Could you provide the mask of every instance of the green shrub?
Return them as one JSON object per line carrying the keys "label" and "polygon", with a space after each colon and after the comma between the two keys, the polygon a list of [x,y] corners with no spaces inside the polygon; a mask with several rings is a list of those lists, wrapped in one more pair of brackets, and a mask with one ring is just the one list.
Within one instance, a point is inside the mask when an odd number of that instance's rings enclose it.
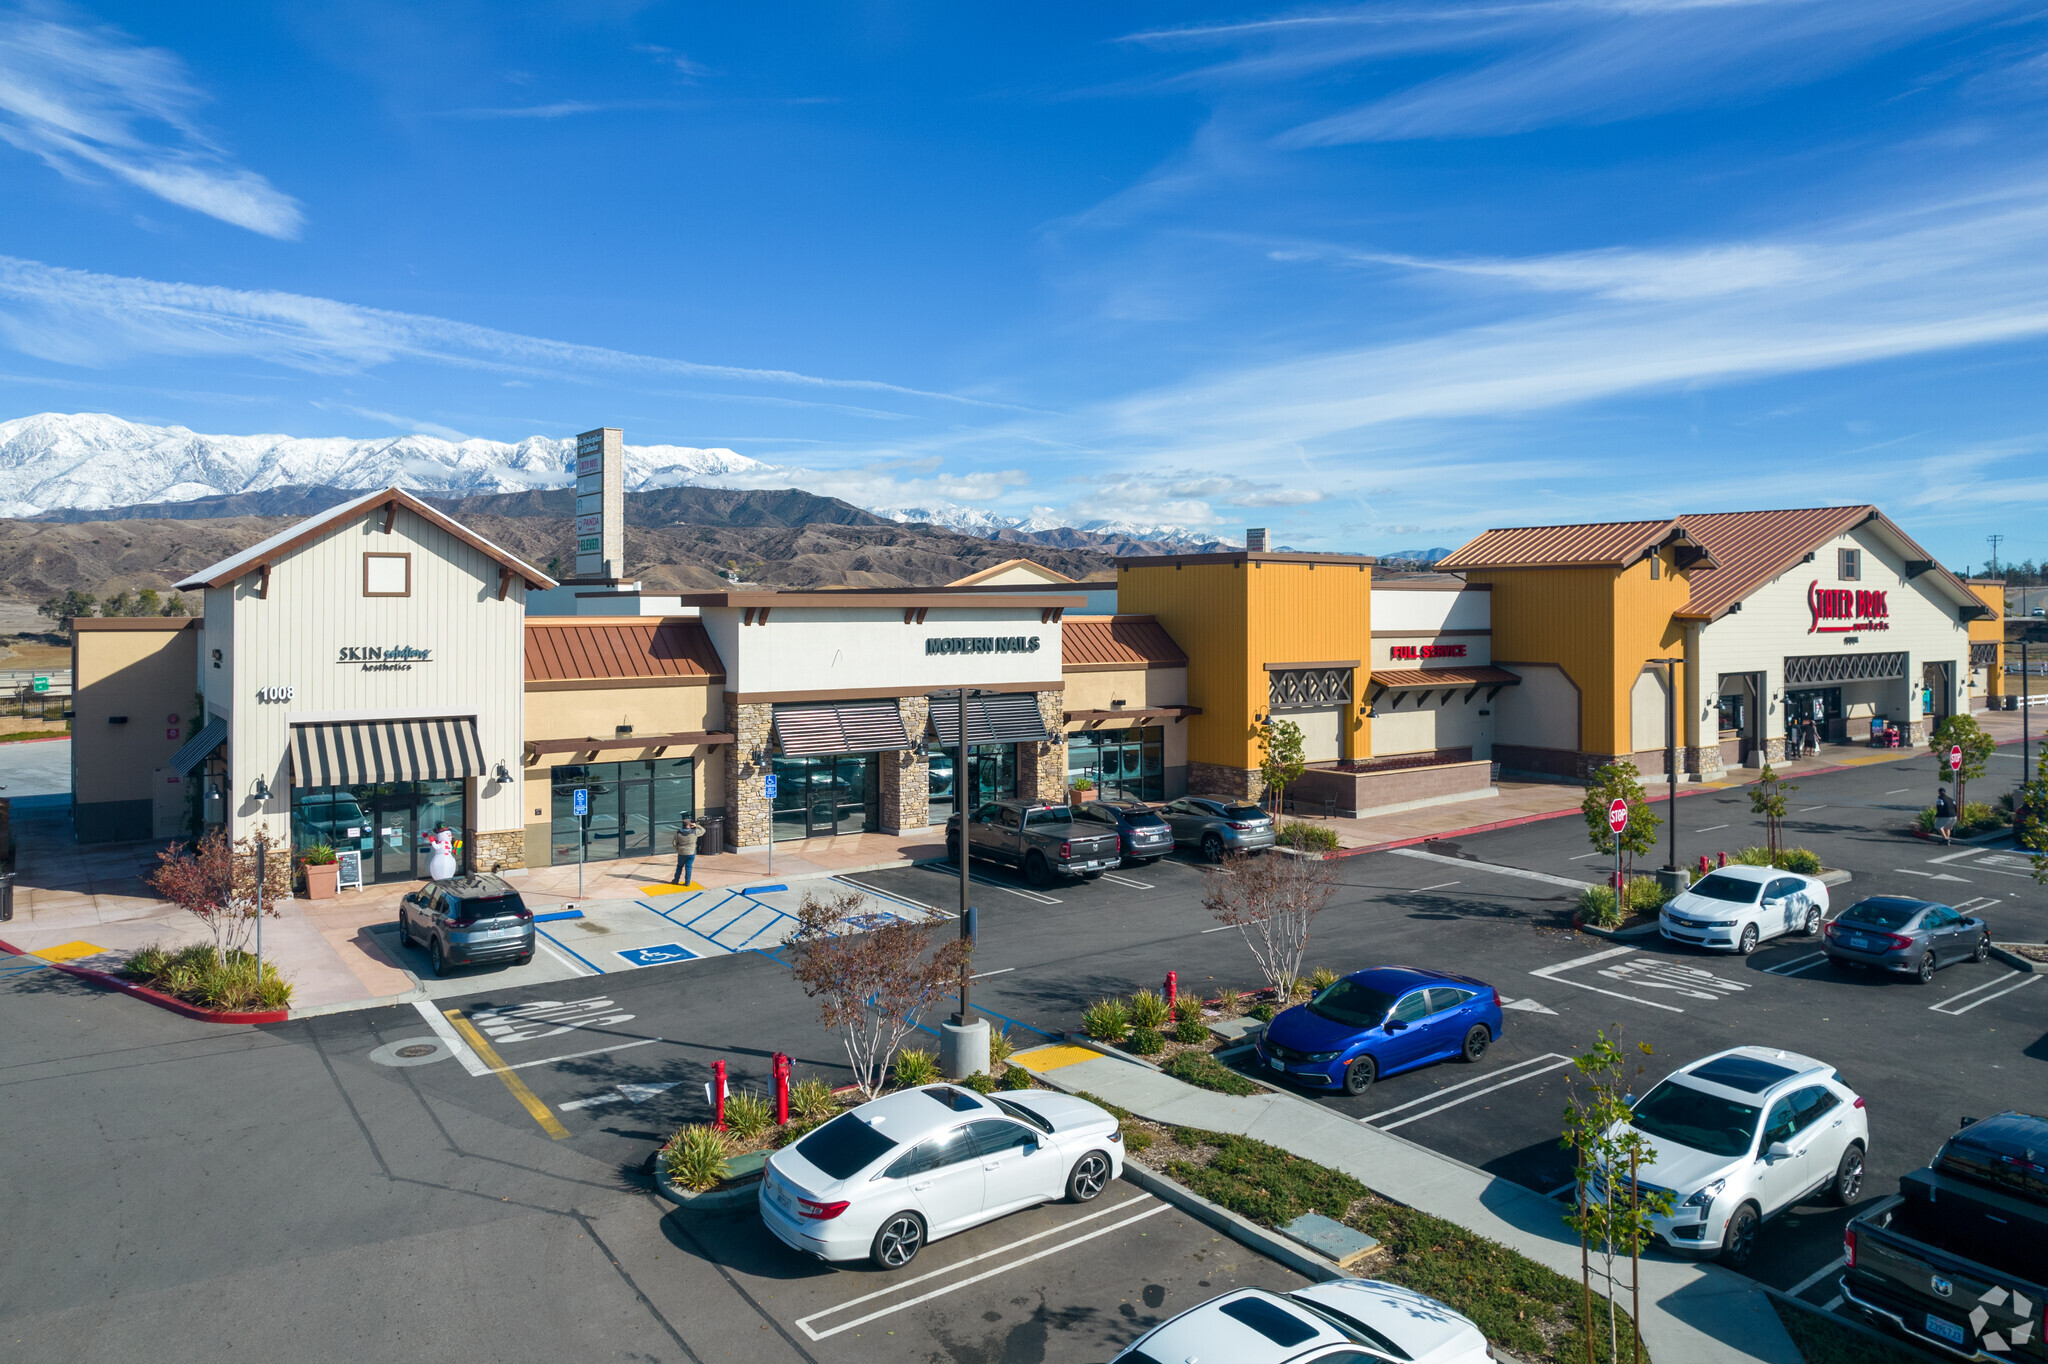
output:
{"label": "green shrub", "polygon": [[728,1130],[741,1141],[752,1141],[773,1123],[773,1111],[769,1100],[751,1090],[728,1092],[725,1108],[725,1117]]}
{"label": "green shrub", "polygon": [[289,1007],[293,987],[279,975],[275,963],[263,962],[260,974],[254,954],[236,951],[222,964],[209,944],[195,944],[167,955],[161,947],[151,946],[135,954],[124,969],[125,975],[160,991],[205,1008],[227,1012],[266,1010]]}
{"label": "green shrub", "polygon": [[1279,1227],[1309,1211],[1340,1220],[1352,1204],[1368,1194],[1365,1186],[1349,1175],[1317,1165],[1275,1147],[1245,1137],[1189,1130],[1179,1134],[1183,1144],[1217,1147],[1217,1154],[1205,1168],[1181,1161],[1169,1165],[1167,1171],[1196,1192],[1267,1227]]}
{"label": "green shrub", "polygon": [[1311,993],[1318,993],[1336,983],[1341,978],[1336,971],[1326,967],[1317,967],[1309,973],[1307,979]]}
{"label": "green shrub", "polygon": [[986,1072],[977,1072],[967,1077],[964,1083],[967,1087],[981,1094],[988,1094],[993,1092],[997,1086],[995,1079]]}
{"label": "green shrub", "polygon": [[1127,1154],[1137,1154],[1149,1148],[1154,1142],[1153,1134],[1139,1129],[1124,1129],[1122,1135]]}
{"label": "green shrub", "polygon": [[1221,1064],[1208,1054],[1201,1052],[1182,1052],[1164,1065],[1163,1071],[1187,1084],[1231,1095],[1244,1096],[1260,1092],[1259,1086]]}
{"label": "green shrub", "polygon": [[834,1114],[841,1105],[821,1078],[808,1077],[792,1086],[790,1093],[791,1111],[805,1120],[816,1123]]}
{"label": "green shrub", "polygon": [[1818,855],[1806,848],[1793,848],[1782,850],[1775,864],[1780,869],[1808,875],[1819,875],[1824,868]]}
{"label": "green shrub", "polygon": [[779,1147],[785,1147],[795,1143],[828,1120],[822,1117],[809,1119],[793,1117],[790,1123],[784,1125],[777,1134],[776,1143]]}
{"label": "green shrub", "polygon": [[1282,824],[1277,835],[1278,842],[1298,850],[1328,853],[1338,851],[1340,844],[1336,831],[1330,827],[1299,820],[1289,820]]}
{"label": "green shrub", "polygon": [[1173,1017],[1178,1021],[1200,1021],[1205,1008],[1203,1000],[1197,995],[1182,992],[1177,996],[1173,1006]]}
{"label": "green shrub", "polygon": [[1129,1028],[1128,1011],[1120,1000],[1105,999],[1088,1006],[1082,1015],[1083,1029],[1086,1035],[1092,1039],[1104,1042],[1117,1042],[1123,1039]]}
{"label": "green shrub", "polygon": [[914,1048],[900,1051],[895,1058],[892,1074],[895,1084],[900,1088],[914,1088],[933,1083],[941,1077],[936,1057],[930,1052]]}
{"label": "green shrub", "polygon": [[161,975],[171,960],[170,954],[159,945],[151,944],[138,949],[130,958],[123,968],[122,974],[132,979],[147,982]]}
{"label": "green shrub", "polygon": [[1261,1022],[1270,1022],[1278,1011],[1277,1007],[1273,1002],[1261,1001],[1251,1007],[1248,1011],[1248,1015]]}
{"label": "green shrub", "polygon": [[1662,907],[1671,897],[1655,877],[1633,877],[1627,883],[1624,894],[1624,901],[1629,910],[1637,914],[1653,913]]}
{"label": "green shrub", "polygon": [[989,1064],[992,1071],[1004,1065],[1014,1052],[1015,1048],[1006,1029],[992,1030],[989,1042]]}
{"label": "green shrub", "polygon": [[1580,923],[1596,927],[1609,928],[1617,927],[1622,920],[1617,905],[1617,897],[1611,886],[1597,885],[1582,888],[1576,903],[1576,916]]}
{"label": "green shrub", "polygon": [[1772,856],[1767,848],[1759,846],[1750,846],[1740,850],[1731,856],[1731,862],[1741,865],[1763,867],[1772,865]]}
{"label": "green shrub", "polygon": [[1127,1009],[1127,1017],[1132,1027],[1143,1029],[1157,1029],[1167,1021],[1170,1015],[1169,1009],[1161,995],[1149,989],[1141,989],[1131,996]]}
{"label": "green shrub", "polygon": [[1196,1044],[1204,1041],[1208,1034],[1207,1026],[1198,1019],[1182,1019],[1175,1026],[1173,1033],[1174,1041],[1185,1044]]}
{"label": "green shrub", "polygon": [[727,1172],[728,1147],[724,1135],[715,1128],[702,1125],[690,1125],[678,1130],[659,1152],[668,1176],[675,1183],[685,1188],[700,1191],[710,1189],[724,1180]]}
{"label": "green shrub", "polygon": [[1032,1088],[1032,1079],[1029,1071],[1018,1065],[1011,1065],[1005,1072],[1001,1081],[1001,1087],[1005,1090],[1016,1091]]}
{"label": "green shrub", "polygon": [[1233,988],[1224,988],[1219,993],[1218,1005],[1220,1012],[1226,1015],[1231,1015],[1237,1012],[1242,1002],[1240,992]]}
{"label": "green shrub", "polygon": [[1125,1045],[1128,1050],[1137,1055],[1144,1056],[1158,1055],[1164,1049],[1165,1041],[1155,1028],[1141,1027],[1132,1031]]}

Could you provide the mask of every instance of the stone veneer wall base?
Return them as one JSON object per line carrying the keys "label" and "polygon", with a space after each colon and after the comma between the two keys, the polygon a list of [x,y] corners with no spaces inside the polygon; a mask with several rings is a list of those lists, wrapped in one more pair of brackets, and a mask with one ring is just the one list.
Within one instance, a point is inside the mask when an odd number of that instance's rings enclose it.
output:
{"label": "stone veneer wall base", "polygon": [[510,830],[473,832],[469,841],[469,855],[472,871],[493,872],[526,868],[527,830],[523,827]]}

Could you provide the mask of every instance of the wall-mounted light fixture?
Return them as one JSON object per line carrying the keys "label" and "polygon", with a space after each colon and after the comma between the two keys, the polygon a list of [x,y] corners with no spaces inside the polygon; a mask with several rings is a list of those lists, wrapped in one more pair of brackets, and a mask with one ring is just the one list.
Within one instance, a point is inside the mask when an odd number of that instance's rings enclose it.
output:
{"label": "wall-mounted light fixture", "polygon": [[620,737],[629,736],[634,732],[634,727],[630,724],[620,724],[615,727],[615,735]]}
{"label": "wall-mounted light fixture", "polygon": [[269,802],[272,794],[266,780],[258,776],[252,789],[252,798],[259,802]]}
{"label": "wall-mounted light fixture", "polygon": [[508,783],[512,778],[507,762],[500,759],[495,765],[492,778],[499,783]]}
{"label": "wall-mounted light fixture", "polygon": [[768,755],[763,748],[754,748],[749,755],[749,760],[752,766],[759,767],[766,765]]}

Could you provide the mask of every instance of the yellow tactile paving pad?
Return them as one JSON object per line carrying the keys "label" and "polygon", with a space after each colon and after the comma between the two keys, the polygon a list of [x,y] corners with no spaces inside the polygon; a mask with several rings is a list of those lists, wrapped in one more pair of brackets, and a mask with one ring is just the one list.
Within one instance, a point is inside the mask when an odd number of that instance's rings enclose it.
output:
{"label": "yellow tactile paving pad", "polygon": [[34,949],[31,954],[47,961],[58,962],[99,955],[109,950],[82,940],[76,940],[70,942],[42,948]]}
{"label": "yellow tactile paving pad", "polygon": [[1101,1053],[1082,1046],[1067,1044],[1052,1044],[1015,1053],[1010,1058],[1011,1062],[1035,1073],[1042,1073],[1093,1059],[1100,1059]]}
{"label": "yellow tactile paving pad", "polygon": [[664,883],[648,885],[641,888],[641,894],[651,896],[663,896],[695,891],[703,891],[705,887],[693,881],[682,885]]}

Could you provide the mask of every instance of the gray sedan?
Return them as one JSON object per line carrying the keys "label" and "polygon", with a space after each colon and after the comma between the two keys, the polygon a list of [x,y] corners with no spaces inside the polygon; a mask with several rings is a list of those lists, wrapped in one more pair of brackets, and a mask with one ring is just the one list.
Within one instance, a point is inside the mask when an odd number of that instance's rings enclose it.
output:
{"label": "gray sedan", "polygon": [[1989,957],[1990,935],[1986,922],[1943,904],[1905,897],[1874,895],[1851,906],[1826,925],[1824,951],[1831,962],[1910,974],[1925,984],[1939,967],[1963,960],[1982,962]]}
{"label": "gray sedan", "polygon": [[1272,815],[1256,804],[1201,797],[1186,797],[1170,802],[1158,812],[1172,829],[1175,846],[1198,848],[1206,860],[1219,861],[1226,852],[1244,853],[1271,848],[1278,840]]}

